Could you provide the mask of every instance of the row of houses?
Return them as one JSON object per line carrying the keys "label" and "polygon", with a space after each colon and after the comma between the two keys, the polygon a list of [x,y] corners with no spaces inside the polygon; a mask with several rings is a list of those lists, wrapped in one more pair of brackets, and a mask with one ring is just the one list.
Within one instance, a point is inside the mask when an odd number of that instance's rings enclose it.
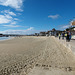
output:
{"label": "row of houses", "polygon": [[56,36],[60,33],[62,33],[62,31],[58,30],[57,31],[54,27],[52,30],[48,31],[41,32],[39,33],[35,33],[35,36]]}
{"label": "row of houses", "polygon": [[59,32],[61,35],[62,32],[67,33],[65,32],[69,31],[73,34],[71,35],[75,35],[75,27],[71,27],[69,28],[68,28],[62,31],[61,30],[57,30],[54,28],[51,30],[38,33],[35,33],[35,36],[58,36]]}

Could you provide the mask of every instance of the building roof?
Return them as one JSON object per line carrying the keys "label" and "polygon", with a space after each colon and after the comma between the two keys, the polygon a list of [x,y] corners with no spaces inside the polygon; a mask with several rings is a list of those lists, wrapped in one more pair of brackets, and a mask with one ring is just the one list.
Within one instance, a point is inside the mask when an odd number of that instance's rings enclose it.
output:
{"label": "building roof", "polygon": [[75,25],[75,21],[74,22],[73,20],[72,25]]}

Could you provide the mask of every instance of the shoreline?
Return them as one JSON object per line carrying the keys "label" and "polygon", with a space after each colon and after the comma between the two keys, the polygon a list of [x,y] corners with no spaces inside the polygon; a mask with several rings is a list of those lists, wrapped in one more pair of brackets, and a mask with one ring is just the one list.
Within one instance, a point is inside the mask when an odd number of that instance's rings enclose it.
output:
{"label": "shoreline", "polygon": [[[0,41],[4,41],[14,39],[16,37],[5,37],[6,38],[8,39],[0,39]],[[4,37],[3,37],[3,38],[4,38]]]}

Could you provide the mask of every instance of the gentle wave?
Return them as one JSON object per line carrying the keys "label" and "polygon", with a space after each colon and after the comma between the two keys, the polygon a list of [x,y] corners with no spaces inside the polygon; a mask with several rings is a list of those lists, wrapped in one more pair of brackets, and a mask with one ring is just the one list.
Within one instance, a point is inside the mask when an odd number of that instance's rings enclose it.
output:
{"label": "gentle wave", "polygon": [[7,40],[11,38],[12,37],[0,37],[0,40]]}

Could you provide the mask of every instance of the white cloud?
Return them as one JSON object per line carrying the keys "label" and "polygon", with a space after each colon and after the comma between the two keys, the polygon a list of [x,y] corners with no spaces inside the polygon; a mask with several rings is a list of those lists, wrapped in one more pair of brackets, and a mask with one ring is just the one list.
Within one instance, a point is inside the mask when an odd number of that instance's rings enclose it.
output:
{"label": "white cloud", "polygon": [[26,30],[32,30],[34,28],[32,27],[31,27]]}
{"label": "white cloud", "polygon": [[16,14],[12,12],[7,12],[11,15],[16,16]]}
{"label": "white cloud", "polygon": [[9,10],[3,10],[5,11],[1,11],[1,13],[8,14],[12,16],[16,16],[17,15],[13,12]]}
{"label": "white cloud", "polygon": [[65,25],[60,27],[63,29],[65,29],[70,27],[72,25]]}
{"label": "white cloud", "polygon": [[60,16],[56,14],[57,15],[49,15],[48,18],[56,19]]}
{"label": "white cloud", "polygon": [[15,16],[17,15],[13,12],[8,10],[5,10],[4,12],[10,15]]}
{"label": "white cloud", "polygon": [[16,14],[12,12],[9,11],[9,10],[5,10],[0,12],[4,14],[5,15],[0,15],[0,24],[6,24],[10,23],[10,25],[16,24],[18,22],[15,22],[19,19],[12,17],[15,16],[16,16]]}
{"label": "white cloud", "polygon": [[5,14],[4,16],[8,19],[13,19],[12,16]]}
{"label": "white cloud", "polygon": [[9,23],[11,22],[12,17],[8,15],[0,15],[0,24]]}
{"label": "white cloud", "polygon": [[0,33],[7,34],[30,34],[34,33],[34,29],[35,28],[31,27],[25,30],[10,30],[0,31]]}
{"label": "white cloud", "polygon": [[16,24],[17,22],[15,21],[20,20],[12,16],[16,16],[17,15],[13,12],[9,10],[5,10],[0,12],[4,14],[3,16],[5,16],[5,18],[10,19],[12,20],[10,24],[13,25],[11,24]]}
{"label": "white cloud", "polygon": [[16,24],[15,20],[14,22],[11,22],[11,25]]}
{"label": "white cloud", "polygon": [[18,15],[23,15],[20,13],[18,13]]}
{"label": "white cloud", "polygon": [[0,0],[0,5],[7,6],[14,8],[17,10],[22,11],[21,6],[22,8],[23,2],[23,0]]}
{"label": "white cloud", "polygon": [[12,27],[10,28],[15,27],[21,27],[18,25],[2,25],[5,27]]}
{"label": "white cloud", "polygon": [[16,21],[20,19],[16,18],[14,18],[15,21],[16,19]]}

